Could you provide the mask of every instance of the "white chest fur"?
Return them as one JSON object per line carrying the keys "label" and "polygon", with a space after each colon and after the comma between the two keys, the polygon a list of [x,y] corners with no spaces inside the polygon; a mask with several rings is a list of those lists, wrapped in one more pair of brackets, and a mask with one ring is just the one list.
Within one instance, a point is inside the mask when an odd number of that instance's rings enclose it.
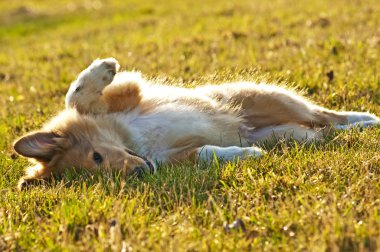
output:
{"label": "white chest fur", "polygon": [[163,161],[167,160],[168,156],[174,154],[177,143],[184,139],[201,139],[202,144],[208,144],[222,146],[241,145],[241,141],[238,130],[240,125],[240,119],[232,114],[212,114],[194,109],[194,107],[182,104],[171,103],[157,106],[154,110],[147,113],[142,113],[138,109],[125,113],[121,113],[117,114],[117,120],[122,126],[128,134],[133,144],[133,149],[138,153],[158,161]]}

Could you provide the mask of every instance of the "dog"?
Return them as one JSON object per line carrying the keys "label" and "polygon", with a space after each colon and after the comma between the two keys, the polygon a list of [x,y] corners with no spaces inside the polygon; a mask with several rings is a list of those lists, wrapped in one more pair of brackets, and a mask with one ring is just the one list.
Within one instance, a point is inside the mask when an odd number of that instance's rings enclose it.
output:
{"label": "dog", "polygon": [[360,126],[368,127],[380,124],[380,119],[375,115],[365,112],[340,112],[327,109],[314,104],[292,90],[264,83],[240,82],[201,86],[194,88],[183,88],[154,83],[144,79],[139,72],[119,72],[119,64],[114,58],[95,60],[89,67],[82,71],[71,85],[66,96],[66,108],[41,129],[23,136],[14,143],[14,148],[17,153],[30,159],[33,165],[26,169],[26,175],[20,179],[18,186],[21,190],[35,181],[63,173],[67,169],[73,168],[91,170],[115,170],[127,174],[156,171],[159,164],[177,163],[185,159],[211,161],[218,158],[228,161],[250,157],[260,157],[266,153],[259,146],[267,141],[290,139],[303,143],[323,140],[326,135],[337,130],[345,130]]}

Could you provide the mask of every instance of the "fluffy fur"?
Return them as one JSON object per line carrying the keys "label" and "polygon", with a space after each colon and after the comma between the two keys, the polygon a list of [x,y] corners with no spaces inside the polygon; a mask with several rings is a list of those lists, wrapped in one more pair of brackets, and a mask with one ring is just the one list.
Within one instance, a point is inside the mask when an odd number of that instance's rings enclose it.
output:
{"label": "fluffy fur", "polygon": [[357,112],[336,112],[313,104],[294,92],[273,85],[242,82],[205,86],[189,89],[155,84],[143,79],[139,73],[131,72],[118,72],[119,64],[114,58],[93,61],[90,66],[80,73],[78,77],[72,84],[66,96],[67,110],[62,112],[41,130],[26,135],[15,142],[14,147],[19,154],[32,159],[35,165],[27,169],[27,174],[18,184],[22,187],[33,181],[61,173],[67,168],[73,167],[88,169],[116,169],[128,174],[138,171],[155,171],[156,164],[178,162],[185,159],[194,159],[211,160],[216,156],[228,160],[250,156],[258,157],[266,152],[255,146],[272,139],[291,138],[301,142],[320,140],[328,133],[335,130],[348,129],[360,125],[365,127],[380,124],[380,119],[373,114]]}

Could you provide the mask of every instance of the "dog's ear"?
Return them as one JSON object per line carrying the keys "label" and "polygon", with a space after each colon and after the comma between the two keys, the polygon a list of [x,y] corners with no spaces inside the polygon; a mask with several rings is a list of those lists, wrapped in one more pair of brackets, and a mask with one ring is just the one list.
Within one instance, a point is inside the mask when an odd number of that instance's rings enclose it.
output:
{"label": "dog's ear", "polygon": [[44,132],[34,132],[26,135],[17,140],[14,144],[14,148],[17,153],[25,157],[34,158],[39,161],[46,162],[50,161],[54,154],[59,150],[62,145],[63,138],[53,133],[49,132]]}

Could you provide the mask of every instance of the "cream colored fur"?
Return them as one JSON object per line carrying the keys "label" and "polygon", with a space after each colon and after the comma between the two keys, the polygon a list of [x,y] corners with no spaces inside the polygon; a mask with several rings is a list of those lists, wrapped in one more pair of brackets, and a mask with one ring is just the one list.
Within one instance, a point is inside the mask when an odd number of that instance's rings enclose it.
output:
{"label": "cream colored fur", "polygon": [[327,132],[361,126],[365,127],[380,124],[380,119],[372,114],[356,112],[339,112],[325,109],[310,102],[296,93],[277,86],[260,83],[242,82],[203,86],[191,89],[156,84],[143,79],[138,72],[118,72],[119,64],[114,58],[94,61],[88,68],[84,70],[72,84],[66,96],[66,109],[41,130],[20,138],[14,145],[15,149],[19,154],[33,159],[36,165],[29,168],[27,174],[20,182],[20,187],[38,179],[61,173],[64,169],[72,167],[90,169],[117,169],[129,174],[137,170],[149,171],[156,168],[156,164],[177,162],[186,159],[212,160],[215,156],[226,160],[241,159],[250,156],[258,157],[265,153],[261,148],[253,146],[269,141],[284,139],[293,139],[301,142],[321,140]]}

